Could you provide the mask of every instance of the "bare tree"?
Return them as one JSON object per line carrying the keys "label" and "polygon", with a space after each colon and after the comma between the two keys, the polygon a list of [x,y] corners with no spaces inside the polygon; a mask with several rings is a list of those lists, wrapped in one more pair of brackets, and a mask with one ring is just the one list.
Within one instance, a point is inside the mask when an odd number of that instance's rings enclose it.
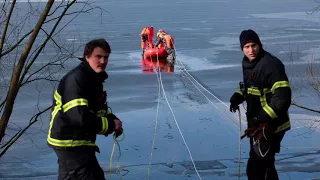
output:
{"label": "bare tree", "polygon": [[[318,94],[318,98],[320,98],[320,68],[319,64],[316,64],[311,61],[310,60],[308,67],[306,71],[307,76],[305,79],[308,84],[311,88],[310,89],[314,91],[317,96]],[[320,110],[318,109],[308,107],[305,105],[297,104],[293,99],[291,104],[299,108],[309,111],[317,113],[320,113]]]}
{"label": "bare tree", "polygon": [[[306,73],[306,77],[301,79],[305,80],[309,86],[308,88],[311,87],[310,89],[314,91],[314,92],[318,97],[320,100],[320,67],[318,63],[314,63],[314,61],[315,57],[312,57],[309,61],[308,68],[307,66]],[[320,109],[313,108],[309,107],[306,107],[308,106],[303,104],[299,104],[294,100],[293,99],[291,103],[292,105],[305,110],[316,113],[320,113]],[[316,4],[314,8],[309,11],[305,12],[310,15],[311,15],[318,12],[320,9],[320,1],[318,0],[314,0],[315,4]],[[290,59],[293,60],[293,58],[289,56]]]}
{"label": "bare tree", "polygon": [[[16,0],[9,1],[3,1],[0,8],[0,32],[1,36],[0,43],[0,77],[2,75],[0,91],[1,96],[0,109],[1,116],[0,123],[0,156],[1,157],[20,136],[31,126],[40,119],[43,114],[48,111],[51,107],[43,107],[39,106],[39,100],[35,105],[38,109],[28,122],[27,118],[25,127],[19,127],[14,135],[9,135],[5,132],[13,112],[16,100],[22,87],[39,82],[52,84],[60,80],[54,75],[61,71],[64,67],[65,61],[73,57],[77,49],[74,46],[64,42],[57,41],[59,33],[66,27],[81,13],[89,13],[94,9],[104,10],[99,7],[93,7],[89,2],[70,0],[64,0],[57,2],[53,0],[49,0],[45,3],[38,3],[38,8],[34,3],[28,2],[20,6]],[[46,49],[49,45],[51,51],[55,51],[51,57],[45,61],[39,59],[40,56],[46,55]],[[22,9],[24,13],[19,20],[15,14],[21,13]],[[9,79],[4,77],[8,73],[12,75]]]}

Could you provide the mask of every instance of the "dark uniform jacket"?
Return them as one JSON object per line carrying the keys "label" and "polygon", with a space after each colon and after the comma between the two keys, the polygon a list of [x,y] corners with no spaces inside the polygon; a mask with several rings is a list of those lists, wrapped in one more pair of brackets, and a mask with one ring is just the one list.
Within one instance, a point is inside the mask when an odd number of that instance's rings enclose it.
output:
{"label": "dark uniform jacket", "polygon": [[106,101],[106,93],[103,89],[103,82],[108,76],[106,72],[100,73],[95,72],[86,61],[84,61],[64,76],[60,82],[58,88],[54,93],[52,112],[47,141],[49,146],[55,149],[86,148],[92,148],[99,152],[99,150],[95,143],[96,137],[97,134],[108,135],[114,131],[114,120],[118,118],[108,110],[108,107]]}
{"label": "dark uniform jacket", "polygon": [[247,119],[249,128],[254,126],[254,121],[258,119],[260,121],[267,122],[275,127],[275,132],[285,131],[290,129],[290,122],[288,112],[291,102],[291,91],[283,63],[277,58],[262,49],[261,50],[258,56],[253,62],[249,62],[248,58],[244,56],[242,63],[243,70],[244,86],[242,90],[237,90],[235,94],[231,97],[230,101],[239,104],[245,100],[247,103]]}

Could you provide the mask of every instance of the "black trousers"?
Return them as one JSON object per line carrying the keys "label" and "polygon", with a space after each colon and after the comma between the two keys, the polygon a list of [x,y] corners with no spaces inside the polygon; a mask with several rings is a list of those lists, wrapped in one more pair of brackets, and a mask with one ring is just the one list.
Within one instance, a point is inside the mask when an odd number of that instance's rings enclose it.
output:
{"label": "black trousers", "polygon": [[[278,174],[275,167],[275,154],[280,152],[280,144],[282,140],[285,133],[286,132],[280,132],[270,137],[268,143],[267,141],[261,142],[260,147],[261,153],[266,156],[262,157],[259,151],[257,151],[257,145],[258,144],[254,145],[253,138],[250,138],[250,156],[248,160],[246,173],[247,173],[248,180],[278,180]],[[270,148],[268,152],[267,151],[270,146]]]}
{"label": "black trousers", "polygon": [[105,180],[104,173],[97,160],[94,150],[80,149],[76,149],[78,150],[55,150],[56,153],[58,157],[59,171],[59,173],[58,180]]}

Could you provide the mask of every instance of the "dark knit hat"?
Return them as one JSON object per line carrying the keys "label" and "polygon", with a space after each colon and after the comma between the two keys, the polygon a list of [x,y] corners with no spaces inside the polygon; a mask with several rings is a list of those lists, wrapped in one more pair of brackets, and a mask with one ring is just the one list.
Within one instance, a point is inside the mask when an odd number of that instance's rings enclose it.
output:
{"label": "dark knit hat", "polygon": [[241,50],[243,50],[244,45],[251,42],[257,43],[262,49],[262,45],[260,40],[259,37],[256,32],[250,29],[249,30],[245,30],[241,32],[240,37],[239,36]]}

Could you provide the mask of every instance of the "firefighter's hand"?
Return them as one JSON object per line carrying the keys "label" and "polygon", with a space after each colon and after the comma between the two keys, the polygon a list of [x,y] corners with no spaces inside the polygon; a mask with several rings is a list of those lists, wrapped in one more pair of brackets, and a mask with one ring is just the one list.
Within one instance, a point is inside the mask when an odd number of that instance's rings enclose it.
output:
{"label": "firefighter's hand", "polygon": [[237,112],[235,111],[239,109],[239,104],[241,104],[244,100],[243,96],[240,94],[236,92],[231,96],[230,101],[231,105],[230,106],[230,112]]}
{"label": "firefighter's hand", "polygon": [[255,117],[253,121],[255,125],[263,123],[272,122],[272,118],[263,110],[260,110],[257,117]]}
{"label": "firefighter's hand", "polygon": [[115,132],[120,131],[122,128],[122,121],[117,119],[118,120],[114,120],[115,126]]}
{"label": "firefighter's hand", "polygon": [[230,107],[230,112],[234,112],[232,113],[237,112],[235,111],[239,109],[239,105],[233,102],[231,102]]}
{"label": "firefighter's hand", "polygon": [[123,128],[122,127],[119,131],[115,131],[114,135],[115,137],[116,138],[120,136],[123,132]]}
{"label": "firefighter's hand", "polygon": [[252,121],[254,126],[255,127],[260,126],[260,124],[268,123],[267,122],[267,120],[263,118],[255,117],[254,117]]}

